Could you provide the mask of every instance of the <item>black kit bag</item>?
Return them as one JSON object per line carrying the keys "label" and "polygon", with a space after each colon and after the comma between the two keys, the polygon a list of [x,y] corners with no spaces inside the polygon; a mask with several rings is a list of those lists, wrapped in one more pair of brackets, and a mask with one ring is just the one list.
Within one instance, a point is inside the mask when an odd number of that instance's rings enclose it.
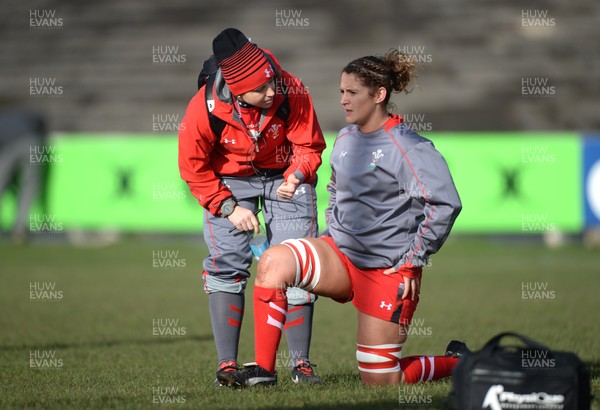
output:
{"label": "black kit bag", "polygon": [[[522,335],[506,331],[494,337],[479,351],[468,353],[461,359],[453,370],[453,394],[454,408],[462,410],[479,409],[488,409],[492,410],[513,409],[558,410],[590,409],[590,375],[584,364],[574,353],[550,350],[545,346]],[[513,337],[519,339],[523,346],[501,346],[500,341],[506,337]]]}

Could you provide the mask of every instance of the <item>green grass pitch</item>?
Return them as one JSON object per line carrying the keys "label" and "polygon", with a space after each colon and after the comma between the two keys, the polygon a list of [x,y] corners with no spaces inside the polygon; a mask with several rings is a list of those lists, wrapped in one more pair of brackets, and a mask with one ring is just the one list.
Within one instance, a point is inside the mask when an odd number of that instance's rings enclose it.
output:
{"label": "green grass pitch", "polygon": [[[353,306],[320,299],[316,306],[311,358],[325,384],[317,387],[296,386],[290,381],[285,341],[278,355],[279,386],[266,389],[234,390],[213,387],[216,359],[206,297],[202,290],[201,261],[206,252],[202,241],[130,238],[113,245],[89,249],[56,243],[39,243],[23,247],[0,242],[0,408],[193,408],[336,409],[441,408],[452,383],[448,380],[412,386],[367,387],[360,384],[355,361],[356,312]],[[573,245],[551,250],[532,242],[469,238],[453,236],[425,272],[420,304],[415,315],[415,326],[402,354],[442,354],[447,342],[453,338],[466,340],[471,348],[477,349],[498,332],[508,330],[519,331],[555,349],[574,351],[585,361],[591,371],[593,394],[600,394],[600,328],[597,321],[600,308],[600,253]],[[241,362],[253,360],[252,288],[247,289],[246,311],[239,356]]]}

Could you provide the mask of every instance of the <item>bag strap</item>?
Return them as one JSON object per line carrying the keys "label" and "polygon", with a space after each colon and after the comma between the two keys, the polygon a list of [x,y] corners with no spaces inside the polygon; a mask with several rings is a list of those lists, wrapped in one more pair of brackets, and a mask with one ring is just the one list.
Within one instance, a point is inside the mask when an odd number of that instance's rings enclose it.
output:
{"label": "bag strap", "polygon": [[214,74],[218,71],[219,67],[215,56],[211,55],[208,59],[204,61],[203,66],[199,74],[198,79],[197,86],[198,84],[198,90],[205,84],[209,76]]}
{"label": "bag strap", "polygon": [[214,108],[215,104],[213,93],[213,87],[215,80],[216,75],[212,74],[207,78],[205,86],[205,100],[208,116],[210,127],[212,131],[217,138],[220,138],[225,127],[225,121],[224,121],[213,114],[212,112]]}
{"label": "bag strap", "polygon": [[483,350],[497,350],[500,346],[500,342],[503,338],[508,337],[513,337],[518,339],[524,343],[528,347],[533,348],[538,350],[542,350],[551,351],[548,347],[521,334],[514,332],[503,332],[490,339],[482,349]]}
{"label": "bag strap", "polygon": [[287,91],[287,87],[284,85],[281,86],[283,97],[284,95],[284,99],[282,102],[279,106],[275,114],[275,116],[276,116],[281,119],[284,123],[287,123],[290,113],[290,108],[288,96]]}

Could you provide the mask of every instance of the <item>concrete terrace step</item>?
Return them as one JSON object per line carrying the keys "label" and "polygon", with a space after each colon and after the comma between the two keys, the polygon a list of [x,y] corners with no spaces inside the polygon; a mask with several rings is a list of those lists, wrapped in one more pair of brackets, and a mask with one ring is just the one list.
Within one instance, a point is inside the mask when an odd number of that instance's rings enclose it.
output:
{"label": "concrete terrace step", "polygon": [[[557,129],[575,126],[585,129],[600,129],[598,83],[592,76],[600,67],[600,34],[596,23],[600,14],[600,3],[584,0],[569,4],[554,0],[528,6],[517,0],[489,3],[467,0],[460,5],[430,0],[423,0],[407,6],[394,0],[348,0],[343,3],[293,0],[242,2],[231,0],[211,1],[177,0],[166,3],[108,0],[98,3],[55,0],[21,2],[17,0],[6,0],[2,6],[4,20],[0,30],[0,109],[12,105],[29,105],[49,116],[53,129],[76,131],[149,131],[153,113],[181,113],[194,93],[197,74],[205,57],[211,53],[212,38],[227,26],[239,27],[261,46],[272,50],[286,69],[301,78],[308,87],[324,129],[336,130],[342,125],[338,88],[340,69],[353,58],[371,54],[381,54],[391,47],[422,47],[433,61],[421,68],[417,82],[421,87],[409,95],[394,97],[399,112],[424,112],[439,129]],[[527,76],[546,77],[559,88],[560,98],[528,99],[520,94],[520,80]],[[55,78],[65,91],[61,98],[31,97],[28,80],[33,77]],[[556,21],[557,29],[532,29],[522,27],[521,12],[529,9],[546,10]],[[58,29],[30,28],[29,10],[53,11],[65,23]],[[155,47],[177,47],[173,55],[186,57],[182,64],[154,64]],[[293,13],[308,22],[306,27],[278,27],[277,16],[281,12]]]}

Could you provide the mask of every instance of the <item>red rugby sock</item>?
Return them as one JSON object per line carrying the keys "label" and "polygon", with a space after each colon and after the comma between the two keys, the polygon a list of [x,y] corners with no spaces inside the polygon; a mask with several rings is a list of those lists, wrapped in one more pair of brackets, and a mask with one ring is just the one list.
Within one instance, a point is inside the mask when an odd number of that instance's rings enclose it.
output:
{"label": "red rugby sock", "polygon": [[454,367],[459,359],[446,356],[411,356],[400,359],[400,366],[404,374],[406,384],[411,384],[439,379],[450,376]]}
{"label": "red rugby sock", "polygon": [[257,364],[271,373],[275,373],[275,364],[277,351],[281,337],[282,330],[286,322],[288,303],[285,290],[264,288],[255,285],[254,292],[254,309],[255,331],[255,359]]}

